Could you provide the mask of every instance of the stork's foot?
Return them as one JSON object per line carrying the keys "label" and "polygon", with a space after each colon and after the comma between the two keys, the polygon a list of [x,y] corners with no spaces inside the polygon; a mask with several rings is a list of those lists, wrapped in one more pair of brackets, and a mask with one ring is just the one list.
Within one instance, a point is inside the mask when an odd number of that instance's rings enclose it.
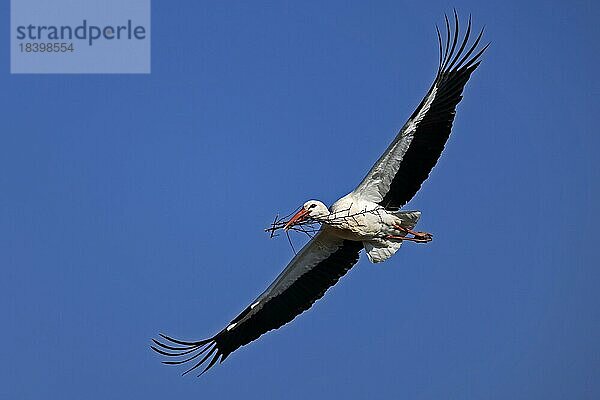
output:
{"label": "stork's foot", "polygon": [[429,242],[432,240],[433,236],[431,233],[423,232],[413,232],[414,238],[424,242]]}

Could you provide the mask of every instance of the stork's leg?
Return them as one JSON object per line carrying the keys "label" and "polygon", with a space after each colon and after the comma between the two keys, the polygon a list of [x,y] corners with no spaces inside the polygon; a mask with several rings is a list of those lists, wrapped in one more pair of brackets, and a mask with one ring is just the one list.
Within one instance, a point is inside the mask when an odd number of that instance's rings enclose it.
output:
{"label": "stork's leg", "polygon": [[432,240],[432,236],[434,236],[430,233],[424,232],[413,231],[410,229],[403,227],[399,225],[395,225],[394,228],[400,231],[405,232],[408,234],[412,234],[413,235],[415,239],[419,239],[420,242],[428,242]]}
{"label": "stork's leg", "polygon": [[411,241],[419,243],[426,243],[431,241],[432,239],[432,235],[427,233],[421,232],[415,232],[421,235],[417,236],[416,234],[414,237],[401,236],[389,235],[385,236],[386,239],[390,239],[402,241]]}

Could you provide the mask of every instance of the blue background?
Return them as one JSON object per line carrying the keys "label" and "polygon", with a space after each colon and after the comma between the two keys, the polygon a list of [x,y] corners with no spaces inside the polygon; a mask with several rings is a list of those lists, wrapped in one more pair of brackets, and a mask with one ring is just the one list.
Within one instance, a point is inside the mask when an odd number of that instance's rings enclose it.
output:
{"label": "blue background", "polygon": [[[230,2],[219,4],[154,2],[152,13],[152,75],[9,75],[8,24],[0,53],[0,109],[2,113],[0,143],[0,299],[2,318],[0,357],[0,399],[240,398],[587,399],[600,398],[600,277],[597,242],[599,192],[598,123],[599,10],[596,2],[445,2]],[[329,203],[353,189],[405,121],[431,84],[438,58],[435,26],[455,5],[464,19],[471,11],[476,27],[487,25],[486,38],[494,42],[467,87],[447,149],[424,187],[408,207],[424,211],[419,227],[436,235],[429,245],[407,245],[385,264],[371,265],[363,255],[357,267],[309,311],[286,326],[235,352],[227,361],[199,379],[179,376],[181,369],[163,366],[148,344],[157,331],[189,339],[208,337],[219,330],[269,284],[293,255],[285,238],[269,239],[263,231],[277,212],[287,213],[313,196]],[[8,5],[3,1],[0,11],[8,22]]]}

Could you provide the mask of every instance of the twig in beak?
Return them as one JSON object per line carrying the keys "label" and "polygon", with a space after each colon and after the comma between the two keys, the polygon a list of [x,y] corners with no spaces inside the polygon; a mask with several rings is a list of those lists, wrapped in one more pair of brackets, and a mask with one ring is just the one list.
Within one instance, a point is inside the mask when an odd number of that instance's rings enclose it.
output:
{"label": "twig in beak", "polygon": [[289,243],[295,255],[297,255],[297,253],[293,245],[292,241],[290,237],[289,232],[290,231],[286,230],[286,235]]}

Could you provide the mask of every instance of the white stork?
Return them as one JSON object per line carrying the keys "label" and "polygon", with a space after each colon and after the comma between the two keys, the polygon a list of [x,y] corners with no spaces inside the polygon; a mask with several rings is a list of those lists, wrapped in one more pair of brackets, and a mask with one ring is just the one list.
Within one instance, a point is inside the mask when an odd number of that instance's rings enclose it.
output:
{"label": "white stork", "polygon": [[427,242],[431,240],[431,234],[412,231],[421,214],[417,211],[397,211],[415,195],[439,158],[450,134],[456,107],[462,97],[463,90],[470,76],[480,63],[480,58],[489,44],[475,53],[483,34],[483,28],[472,44],[467,47],[471,30],[471,17],[464,36],[460,41],[458,18],[455,10],[453,30],[445,16],[446,36],[444,42],[437,28],[440,56],[437,73],[429,91],[393,141],[355,190],[334,203],[329,209],[321,201],[309,200],[285,225],[286,230],[307,220],[319,222],[322,228],[301,250],[268,288],[222,330],[211,338],[197,341],[183,341],[161,334],[162,341],[153,339],[152,349],[161,354],[176,359],[162,361],[166,364],[181,364],[191,362],[191,366],[184,374],[197,368],[208,362],[201,374],[207,371],[218,361],[222,362],[235,350],[253,341],[266,332],[281,327],[309,308],[358,261],[360,252],[364,247],[370,262],[381,262],[393,255],[404,241]]}

